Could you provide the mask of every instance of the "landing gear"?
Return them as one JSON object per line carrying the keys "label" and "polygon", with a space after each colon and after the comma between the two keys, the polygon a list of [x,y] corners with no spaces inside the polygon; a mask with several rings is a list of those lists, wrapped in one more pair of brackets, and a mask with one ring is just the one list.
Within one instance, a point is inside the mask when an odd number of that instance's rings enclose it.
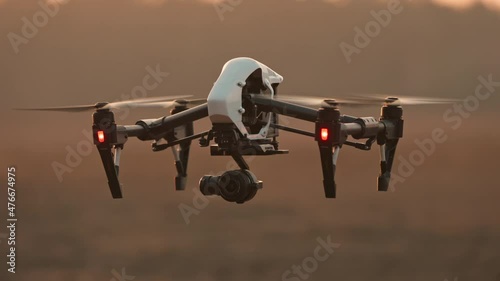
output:
{"label": "landing gear", "polygon": [[220,176],[205,176],[200,179],[200,189],[201,193],[207,196],[210,195],[217,195],[229,202],[234,202],[241,204],[250,200],[256,195],[258,189],[261,189],[263,185],[262,181],[257,180],[256,176],[251,171],[244,169],[238,170],[228,171]]}

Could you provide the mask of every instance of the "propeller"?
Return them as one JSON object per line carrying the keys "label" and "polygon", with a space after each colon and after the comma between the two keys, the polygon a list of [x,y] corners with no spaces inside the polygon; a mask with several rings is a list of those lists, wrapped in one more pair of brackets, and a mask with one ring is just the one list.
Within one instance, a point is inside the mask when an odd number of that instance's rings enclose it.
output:
{"label": "propeller", "polygon": [[198,105],[202,104],[207,102],[207,99],[175,99],[177,100],[169,101],[162,101],[152,102],[142,103],[138,105],[139,107],[148,108],[168,108],[177,106]]}
{"label": "propeller", "polygon": [[323,97],[307,96],[303,96],[281,95],[277,95],[273,98],[281,101],[293,103],[309,107],[324,107],[340,105],[350,106],[363,105],[356,100],[340,99],[335,99]]}
{"label": "propeller", "polygon": [[305,96],[277,95],[273,99],[297,104],[309,107],[323,107],[336,106],[338,105],[343,106],[356,107],[361,106],[380,105],[384,104],[389,105],[418,105],[441,104],[452,104],[460,100],[454,99],[450,99],[426,97],[413,97],[409,96],[393,97],[387,97],[379,95],[371,96],[354,96],[348,99],[335,99],[323,97]]}
{"label": "propeller", "polygon": [[383,103],[389,105],[422,105],[443,104],[450,104],[460,101],[457,99],[448,99],[444,98],[424,97],[406,96],[396,97],[386,97],[379,95],[373,96],[356,96],[352,98],[360,104],[378,104]]}
{"label": "propeller", "polygon": [[74,112],[80,112],[92,110],[114,109],[118,109],[128,107],[150,107],[145,105],[160,103],[171,103],[175,104],[178,99],[180,102],[185,101],[184,98],[192,97],[189,95],[179,95],[181,96],[156,97],[142,98],[122,101],[112,102],[100,102],[93,105],[85,105],[67,106],[57,107],[35,108],[15,108],[15,110],[36,111],[51,111]]}

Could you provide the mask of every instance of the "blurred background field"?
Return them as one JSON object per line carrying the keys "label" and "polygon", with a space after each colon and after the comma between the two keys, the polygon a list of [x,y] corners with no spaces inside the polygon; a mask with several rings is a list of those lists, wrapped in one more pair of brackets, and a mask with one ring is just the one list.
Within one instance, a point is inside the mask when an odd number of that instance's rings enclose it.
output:
{"label": "blurred background field", "polygon": [[[175,173],[171,152],[151,153],[149,144],[130,139],[122,157],[121,175],[125,199],[112,201],[97,151],[83,158],[81,164],[59,182],[51,166],[54,161],[65,163],[66,149],[86,139],[81,130],[90,128],[90,114],[12,112],[11,107],[80,104],[116,100],[141,83],[149,65],[171,74],[147,96],[191,94],[205,98],[226,60],[245,55],[263,62],[285,77],[279,91],[316,96],[347,96],[356,93],[464,98],[475,93],[479,75],[499,82],[500,15],[494,0],[460,9],[431,1],[400,2],[404,10],[348,64],[338,44],[353,42],[355,26],[362,27],[373,18],[369,12],[387,7],[384,1],[349,1],[345,2],[244,0],[220,18],[213,4],[194,1],[70,1],[60,7],[60,12],[15,54],[6,36],[10,32],[21,33],[22,17],[31,18],[40,8],[36,1],[0,1],[0,78],[2,134],[0,149],[1,168],[14,164],[18,169],[18,273],[8,276],[5,263],[0,270],[0,280],[112,280],[112,271],[124,269],[138,280],[282,280],[282,273],[311,256],[320,236],[342,244],[307,280],[455,280],[500,281],[500,236],[499,121],[500,88],[454,131],[442,116],[451,106],[405,107],[405,133],[397,153],[406,158],[417,147],[414,141],[429,138],[434,128],[442,128],[449,138],[393,192],[380,193],[375,190],[379,163],[378,149],[368,152],[343,149],[338,161],[338,199],[326,200],[323,195],[320,163],[316,144],[307,138],[282,132],[281,147],[291,150],[290,155],[256,158],[250,162],[251,169],[265,184],[253,201],[240,206],[215,198],[186,224],[178,204],[193,205],[193,191],[202,175],[221,172],[232,165],[229,158],[209,157],[209,151],[194,145],[189,170],[189,186],[185,192],[174,192],[173,179]],[[165,114],[160,110],[135,110],[119,123],[125,124]],[[344,114],[378,116],[379,107],[360,109],[343,109]],[[289,118],[290,125],[308,130],[313,126]],[[195,123],[196,130],[209,129],[207,120]],[[0,245],[2,253],[7,251],[4,239]],[[1,206],[6,206],[5,196],[1,196]]]}

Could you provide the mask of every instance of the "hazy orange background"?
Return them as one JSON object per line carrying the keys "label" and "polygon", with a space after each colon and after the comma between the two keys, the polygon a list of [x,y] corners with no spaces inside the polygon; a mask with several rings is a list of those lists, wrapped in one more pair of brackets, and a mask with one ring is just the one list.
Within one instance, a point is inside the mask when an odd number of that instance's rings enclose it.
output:
{"label": "hazy orange background", "polygon": [[[243,1],[220,19],[213,5],[194,1],[146,1],[83,1],[71,0],[61,7],[59,13],[15,54],[6,36],[12,31],[20,35],[23,17],[31,18],[40,9],[36,1],[0,1],[0,76],[2,135],[0,148],[1,167],[18,166],[18,274],[7,276],[4,253],[1,257],[0,280],[112,280],[111,270],[123,268],[137,280],[281,280],[282,273],[312,254],[318,237],[330,236],[342,246],[312,274],[308,280],[454,280],[500,281],[499,156],[499,93],[494,94],[455,131],[441,117],[450,106],[405,107],[406,131],[397,153],[406,158],[416,147],[414,140],[428,138],[435,127],[443,128],[449,138],[394,192],[380,193],[375,190],[379,164],[378,148],[366,153],[347,148],[341,152],[338,170],[338,199],[328,200],[323,197],[319,157],[316,144],[307,138],[282,132],[281,147],[291,149],[290,155],[254,159],[250,168],[264,183],[264,189],[250,202],[240,206],[215,198],[186,225],[179,210],[180,202],[192,206],[193,192],[201,175],[225,171],[233,162],[228,158],[209,157],[209,151],[194,144],[189,170],[189,188],[184,192],[174,192],[173,179],[175,173],[171,152],[151,153],[149,144],[130,139],[122,157],[121,177],[126,198],[112,201],[97,151],[82,159],[82,163],[58,182],[50,163],[65,162],[66,146],[73,147],[85,139],[81,131],[90,127],[90,114],[14,112],[11,107],[80,104],[117,100],[143,81],[147,66],[159,65],[171,75],[147,96],[190,94],[205,98],[227,59],[247,55],[263,62],[285,77],[281,92],[337,97],[357,93],[379,93],[464,98],[474,93],[480,75],[500,80],[499,60],[500,40],[500,19],[493,0],[464,9],[453,9],[426,1],[401,2],[404,10],[348,64],[339,47],[340,42],[352,44],[355,30],[373,19],[369,12],[387,7],[384,2],[366,0],[332,4],[313,0]],[[132,125],[138,119],[162,116],[166,112],[137,110],[119,123]],[[343,113],[378,116],[378,107],[360,110],[344,108]],[[312,125],[289,119],[290,125],[311,130]],[[197,131],[211,127],[206,120],[195,124]],[[4,219],[6,204],[4,188],[0,213]],[[5,172],[1,172],[1,186],[5,187]],[[0,245],[3,254],[6,250],[5,240]]]}

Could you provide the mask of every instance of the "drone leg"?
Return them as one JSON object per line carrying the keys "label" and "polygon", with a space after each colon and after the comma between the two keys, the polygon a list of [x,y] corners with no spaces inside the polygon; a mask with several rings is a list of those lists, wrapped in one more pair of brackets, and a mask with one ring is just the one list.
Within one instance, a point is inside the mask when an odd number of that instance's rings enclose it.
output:
{"label": "drone leg", "polygon": [[393,162],[398,141],[398,139],[393,140],[387,140],[385,144],[380,145],[380,156],[381,160],[380,165],[381,172],[378,178],[378,191],[387,191],[389,188],[390,179]]}
{"label": "drone leg", "polygon": [[124,146],[114,146],[114,164],[115,170],[117,175],[119,175],[119,169],[121,154],[123,147]]}
{"label": "drone leg", "polygon": [[325,198],[336,198],[336,186],[335,179],[336,165],[340,151],[340,146],[320,146],[320,152],[323,174],[323,182],[325,194]]}
{"label": "drone leg", "polygon": [[[176,145],[171,147],[171,149],[173,153],[175,161],[175,166],[177,171],[177,175],[175,178],[175,186],[176,190],[184,190],[186,185],[187,179],[187,175],[186,171],[187,165],[187,160],[189,151],[188,147],[186,152],[186,150],[181,150],[180,145]],[[181,158],[185,158],[186,159],[181,159]]]}
{"label": "drone leg", "polygon": [[111,147],[105,146],[101,146],[103,147],[98,147],[98,151],[101,157],[102,162],[108,179],[108,184],[113,198],[122,198],[122,194],[120,182],[119,182],[116,168],[114,163]]}

